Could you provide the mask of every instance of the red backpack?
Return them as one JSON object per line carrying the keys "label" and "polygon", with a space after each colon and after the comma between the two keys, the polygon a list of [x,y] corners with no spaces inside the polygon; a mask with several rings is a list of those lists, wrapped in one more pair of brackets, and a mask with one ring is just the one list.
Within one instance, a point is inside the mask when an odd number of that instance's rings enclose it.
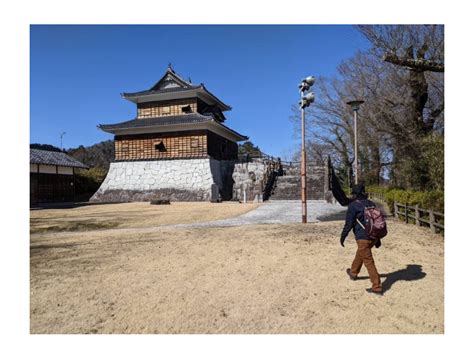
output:
{"label": "red backpack", "polygon": [[365,229],[368,237],[375,240],[379,240],[387,235],[387,228],[385,218],[380,209],[376,208],[375,206],[371,206],[367,207],[364,206],[364,225],[357,219],[356,219],[360,226]]}

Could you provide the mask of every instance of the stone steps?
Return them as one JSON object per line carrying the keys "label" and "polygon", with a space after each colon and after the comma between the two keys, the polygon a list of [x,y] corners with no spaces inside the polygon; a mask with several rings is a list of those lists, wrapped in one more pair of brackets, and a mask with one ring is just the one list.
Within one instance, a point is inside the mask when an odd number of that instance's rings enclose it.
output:
{"label": "stone steps", "polygon": [[[270,196],[270,200],[297,200],[301,199],[301,176],[293,174],[278,177],[275,188],[272,195]],[[307,199],[315,200],[316,199],[323,199],[324,197],[323,182],[319,176],[314,175],[310,174],[312,175],[307,175]]]}

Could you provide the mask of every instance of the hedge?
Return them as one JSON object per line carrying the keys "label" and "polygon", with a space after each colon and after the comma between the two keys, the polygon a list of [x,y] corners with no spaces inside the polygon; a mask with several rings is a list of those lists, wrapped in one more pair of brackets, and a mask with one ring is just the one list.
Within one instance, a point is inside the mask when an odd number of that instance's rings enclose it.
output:
{"label": "hedge", "polygon": [[96,192],[105,178],[107,173],[107,171],[98,167],[95,167],[88,170],[79,170],[75,177],[76,186],[75,184],[76,201],[88,201],[92,195]]}
{"label": "hedge", "polygon": [[368,193],[379,193],[384,195],[385,202],[387,203],[392,213],[395,201],[402,204],[406,204],[412,206],[417,205],[421,208],[428,209],[439,212],[444,212],[444,191],[421,191],[407,190],[388,187],[370,186],[366,188]]}

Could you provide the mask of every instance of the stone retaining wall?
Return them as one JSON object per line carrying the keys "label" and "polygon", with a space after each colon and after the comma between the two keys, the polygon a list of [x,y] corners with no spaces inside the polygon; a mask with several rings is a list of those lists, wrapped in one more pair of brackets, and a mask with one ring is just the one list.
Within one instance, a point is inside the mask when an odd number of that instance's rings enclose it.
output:
{"label": "stone retaining wall", "polygon": [[192,201],[210,200],[212,184],[218,184],[222,198],[230,199],[232,188],[232,174],[234,161],[220,161],[209,158],[199,159],[165,160],[141,161],[113,162],[105,179],[98,191],[93,195],[90,201],[95,202],[116,202],[139,201],[148,201],[152,199],[164,199]]}
{"label": "stone retaining wall", "polygon": [[263,179],[267,166],[262,159],[262,161],[254,159],[254,161],[246,163],[236,163],[233,169],[232,177],[234,182],[233,189],[233,195],[232,199],[244,201],[244,191],[245,193],[246,200],[250,202],[255,201],[262,201],[263,197]]}

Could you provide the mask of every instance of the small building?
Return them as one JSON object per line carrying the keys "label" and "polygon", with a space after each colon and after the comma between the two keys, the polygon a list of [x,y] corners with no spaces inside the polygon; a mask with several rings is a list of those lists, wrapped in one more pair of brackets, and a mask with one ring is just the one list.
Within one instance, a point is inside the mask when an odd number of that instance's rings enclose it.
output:
{"label": "small building", "polygon": [[88,169],[87,166],[68,155],[62,152],[41,150],[30,148],[30,205],[36,205],[42,203],[69,202],[73,202],[75,195],[75,172],[79,169]]}
{"label": "small building", "polygon": [[203,84],[195,85],[179,76],[170,66],[160,80],[148,90],[131,93],[123,93],[121,97],[137,105],[136,118],[115,124],[101,124],[97,128],[114,135],[115,147],[115,161],[111,163],[107,177],[90,201],[142,201],[154,199],[193,200],[210,200],[212,190],[218,190],[221,199],[232,199],[232,174],[234,165],[238,158],[237,142],[249,139],[223,124],[226,119],[224,112],[232,109],[205,88]]}

